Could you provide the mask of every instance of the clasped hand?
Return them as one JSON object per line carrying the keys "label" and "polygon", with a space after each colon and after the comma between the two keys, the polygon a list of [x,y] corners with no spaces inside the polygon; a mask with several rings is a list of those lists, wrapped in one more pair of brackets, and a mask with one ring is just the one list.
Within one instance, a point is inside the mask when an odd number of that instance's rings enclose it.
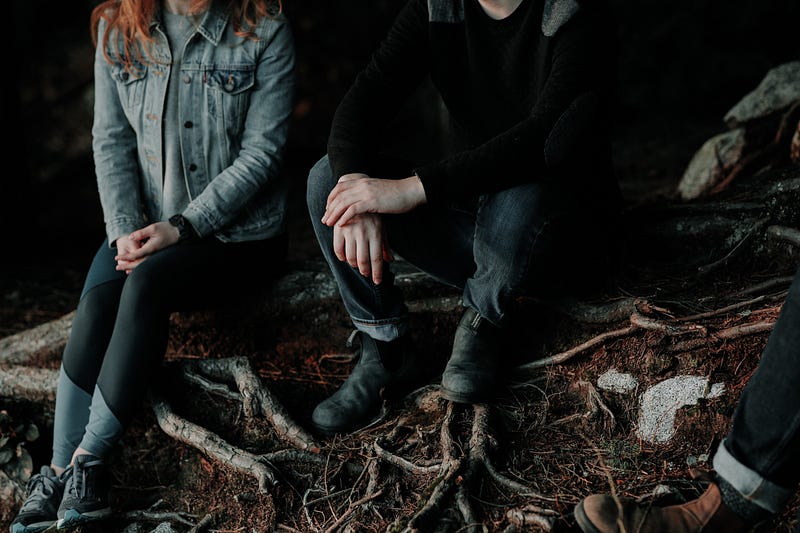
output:
{"label": "clasped hand", "polygon": [[334,252],[339,260],[347,262],[366,277],[371,277],[375,284],[382,282],[383,262],[393,259],[386,237],[380,214],[397,214],[407,212],[424,203],[426,199],[424,189],[419,178],[415,176],[399,180],[379,179],[372,178],[364,174],[349,174],[342,177],[328,196],[325,213],[322,219],[323,223],[334,228]]}
{"label": "clasped hand", "polygon": [[158,222],[133,232],[129,235],[121,237],[116,240],[116,245],[118,252],[115,258],[117,262],[116,270],[123,270],[128,274],[155,252],[178,242],[179,234],[178,229],[167,222]]}

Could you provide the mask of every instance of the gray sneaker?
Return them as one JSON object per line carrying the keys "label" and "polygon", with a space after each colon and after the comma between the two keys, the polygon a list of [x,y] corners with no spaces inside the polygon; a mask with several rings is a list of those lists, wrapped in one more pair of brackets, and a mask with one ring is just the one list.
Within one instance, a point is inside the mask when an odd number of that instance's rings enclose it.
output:
{"label": "gray sneaker", "polygon": [[69,530],[86,523],[100,520],[110,515],[111,511],[108,501],[110,482],[106,466],[102,459],[92,455],[80,455],[74,458],[73,464],[63,473],[66,480],[64,495],[57,512],[58,519],[57,526],[58,530]]}
{"label": "gray sneaker", "polygon": [[27,485],[27,498],[20,509],[19,513],[10,525],[10,533],[38,533],[44,531],[53,525],[57,519],[57,510],[62,498],[65,483],[64,479],[56,475],[52,468],[48,466],[42,466],[40,472],[31,477]]}

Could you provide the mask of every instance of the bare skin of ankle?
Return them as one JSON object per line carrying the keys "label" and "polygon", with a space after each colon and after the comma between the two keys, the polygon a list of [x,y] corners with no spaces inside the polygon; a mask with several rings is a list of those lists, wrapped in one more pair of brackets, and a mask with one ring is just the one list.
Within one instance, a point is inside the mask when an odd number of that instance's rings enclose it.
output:
{"label": "bare skin of ankle", "polygon": [[[82,455],[90,454],[92,453],[82,448],[78,447],[75,451],[73,455],[71,460],[70,465],[74,463],[75,457]],[[53,469],[56,474],[60,476],[65,470],[65,468],[61,467],[51,464],[51,468]]]}

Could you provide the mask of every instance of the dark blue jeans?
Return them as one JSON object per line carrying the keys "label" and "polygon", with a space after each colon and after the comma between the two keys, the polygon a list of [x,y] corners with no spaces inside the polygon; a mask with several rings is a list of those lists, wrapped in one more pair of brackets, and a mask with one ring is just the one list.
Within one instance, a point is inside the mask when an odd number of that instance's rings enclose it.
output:
{"label": "dark blue jeans", "polygon": [[[463,303],[497,326],[504,326],[517,296],[549,297],[568,290],[570,284],[586,286],[588,280],[599,280],[608,272],[607,220],[587,216],[588,209],[568,191],[551,183],[539,182],[524,185],[481,197],[471,206],[421,207],[402,215],[382,215],[390,249],[409,263],[441,282],[463,290]],[[327,197],[337,181],[325,156],[310,171],[307,190],[307,201],[312,224],[323,253],[335,277],[345,306],[356,328],[379,340],[393,340],[405,332],[408,321],[406,305],[390,271],[378,285],[345,262],[339,261],[333,251],[333,229],[320,222],[325,210]],[[397,172],[397,176],[411,175],[409,170]]]}
{"label": "dark blue jeans", "polygon": [[796,274],[778,319],[762,354],[758,368],[747,384],[737,405],[730,431],[714,456],[714,466],[717,473],[731,484],[744,496],[761,507],[774,513],[781,511],[785,503],[792,495],[800,478],[800,269]]}

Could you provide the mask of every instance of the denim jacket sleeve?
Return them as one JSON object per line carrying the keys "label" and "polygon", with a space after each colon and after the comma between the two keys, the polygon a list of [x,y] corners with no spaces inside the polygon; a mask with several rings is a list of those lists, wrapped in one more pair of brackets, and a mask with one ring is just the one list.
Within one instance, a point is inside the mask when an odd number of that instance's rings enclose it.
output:
{"label": "denim jacket sleeve", "polygon": [[94,87],[95,95],[92,134],[92,144],[98,190],[102,208],[108,241],[113,247],[116,239],[144,226],[146,221],[141,205],[140,175],[137,157],[136,136],[127,119],[113,78],[112,67],[105,59],[102,48],[105,21],[101,20],[94,62]]}
{"label": "denim jacket sleeve", "polygon": [[288,133],[288,124],[293,105],[295,53],[293,39],[289,24],[281,18],[266,23],[266,45],[258,60],[256,71],[256,83],[247,111],[241,141],[241,149],[231,165],[215,176],[200,194],[193,199],[183,213],[201,237],[220,231],[233,221],[252,198],[279,174]]}

